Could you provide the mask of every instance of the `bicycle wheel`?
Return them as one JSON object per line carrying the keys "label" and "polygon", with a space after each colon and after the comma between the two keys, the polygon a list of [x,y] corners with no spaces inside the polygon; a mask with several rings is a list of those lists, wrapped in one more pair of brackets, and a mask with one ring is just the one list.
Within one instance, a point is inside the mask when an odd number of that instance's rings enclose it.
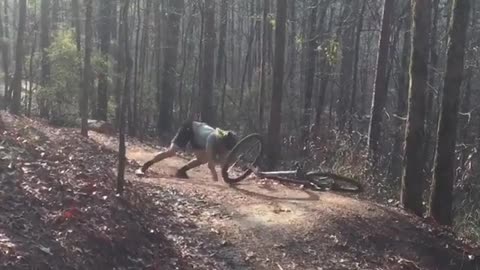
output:
{"label": "bicycle wheel", "polygon": [[310,182],[313,186],[328,190],[344,192],[350,192],[357,193],[363,191],[363,186],[357,181],[351,178],[328,172],[313,171],[307,173],[306,177]]}
{"label": "bicycle wheel", "polygon": [[256,165],[260,158],[263,152],[263,141],[261,135],[257,134],[250,134],[239,141],[229,153],[226,158],[221,170],[223,179],[226,183],[231,184],[236,183],[241,181],[247,177],[252,173],[252,168]]}

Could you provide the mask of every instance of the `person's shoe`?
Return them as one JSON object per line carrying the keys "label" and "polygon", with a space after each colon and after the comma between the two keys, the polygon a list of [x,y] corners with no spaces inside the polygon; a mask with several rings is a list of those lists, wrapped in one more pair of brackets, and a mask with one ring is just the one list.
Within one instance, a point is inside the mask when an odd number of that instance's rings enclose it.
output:
{"label": "person's shoe", "polygon": [[189,178],[185,170],[179,169],[176,174],[175,176],[178,178],[186,179],[190,179]]}
{"label": "person's shoe", "polygon": [[142,168],[140,168],[136,170],[135,173],[137,176],[144,176],[145,174],[145,173]]}

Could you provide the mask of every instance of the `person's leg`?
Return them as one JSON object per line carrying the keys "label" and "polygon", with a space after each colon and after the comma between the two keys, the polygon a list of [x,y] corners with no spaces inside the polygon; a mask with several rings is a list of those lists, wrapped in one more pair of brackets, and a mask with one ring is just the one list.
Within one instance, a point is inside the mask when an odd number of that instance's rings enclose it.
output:
{"label": "person's leg", "polygon": [[178,170],[176,174],[176,177],[181,178],[189,178],[186,172],[191,169],[195,168],[205,163],[203,161],[198,159],[199,158],[194,158],[194,159],[190,161],[185,165],[179,169]]}
{"label": "person's leg", "polygon": [[176,155],[176,146],[172,144],[168,149],[155,155],[152,159],[143,164],[143,166],[138,170],[136,172],[137,175],[143,175],[148,169],[150,167],[154,164],[166,158],[168,158]]}
{"label": "person's leg", "polygon": [[207,162],[206,158],[205,151],[199,150],[194,150],[195,158],[178,170],[176,176],[180,178],[188,178],[188,175],[185,173],[189,170],[197,167]]}
{"label": "person's leg", "polygon": [[136,172],[137,175],[143,175],[146,171],[150,167],[154,164],[162,160],[176,155],[177,150],[185,148],[190,141],[192,137],[192,132],[191,123],[187,121],[182,126],[177,132],[173,139],[172,139],[170,147],[165,151],[158,154],[152,159],[147,162],[139,169]]}

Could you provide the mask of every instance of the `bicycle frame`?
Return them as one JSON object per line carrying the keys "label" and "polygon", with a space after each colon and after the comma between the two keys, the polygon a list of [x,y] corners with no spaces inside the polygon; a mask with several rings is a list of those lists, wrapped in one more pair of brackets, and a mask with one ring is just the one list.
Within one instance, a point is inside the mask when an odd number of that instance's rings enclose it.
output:
{"label": "bicycle frame", "polygon": [[[250,164],[249,168],[257,177],[261,178],[265,178],[275,180],[282,182],[284,182],[296,184],[307,184],[310,182],[305,180],[305,173],[300,169],[293,170],[277,171],[260,171],[258,167],[259,166],[254,166]],[[288,177],[288,178],[285,176],[292,176],[295,178],[293,179]],[[301,179],[303,180],[298,180]]]}

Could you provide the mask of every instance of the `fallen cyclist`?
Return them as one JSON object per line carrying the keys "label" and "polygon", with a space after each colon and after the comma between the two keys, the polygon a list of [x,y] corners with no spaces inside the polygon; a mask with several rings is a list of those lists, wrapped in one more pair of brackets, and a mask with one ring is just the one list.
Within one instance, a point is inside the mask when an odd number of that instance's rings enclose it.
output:
{"label": "fallen cyclist", "polygon": [[176,155],[177,151],[186,149],[187,145],[190,144],[196,157],[178,170],[175,177],[184,178],[188,178],[187,171],[203,164],[207,164],[214,181],[218,181],[218,177],[215,168],[215,164],[221,162],[229,151],[237,144],[237,135],[232,131],[228,131],[218,128],[214,128],[202,122],[192,121],[186,121],[178,130],[169,147],[167,150],[159,153],[136,171],[136,174],[141,176],[154,164],[166,158],[172,157]]}

